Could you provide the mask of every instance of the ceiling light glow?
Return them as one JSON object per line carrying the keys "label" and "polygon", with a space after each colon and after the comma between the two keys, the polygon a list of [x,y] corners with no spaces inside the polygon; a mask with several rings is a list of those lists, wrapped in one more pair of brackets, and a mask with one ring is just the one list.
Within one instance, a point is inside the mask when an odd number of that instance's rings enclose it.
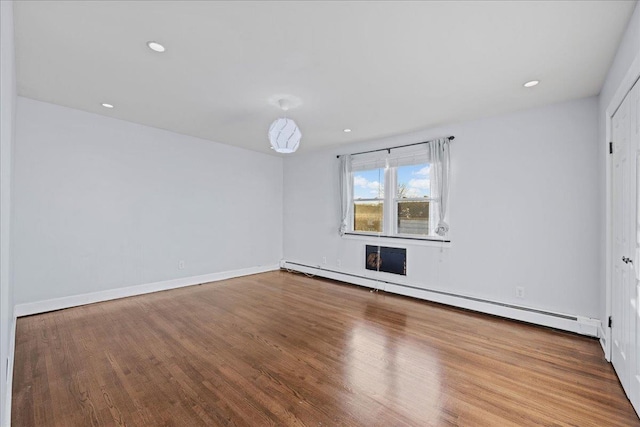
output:
{"label": "ceiling light glow", "polygon": [[147,46],[152,50],[156,52],[163,52],[166,50],[164,46],[161,44],[157,42],[153,41],[149,41],[148,43],[147,41]]}
{"label": "ceiling light glow", "polygon": [[107,108],[111,109],[115,107],[111,104],[106,103],[102,103],[101,105],[106,108]]}
{"label": "ceiling light glow", "polygon": [[343,131],[343,132],[348,133],[352,131],[351,129],[347,128],[346,127]]}
{"label": "ceiling light glow", "polygon": [[533,87],[539,84],[540,82],[537,80],[531,80],[533,81],[529,81],[523,84],[523,86],[528,88]]}

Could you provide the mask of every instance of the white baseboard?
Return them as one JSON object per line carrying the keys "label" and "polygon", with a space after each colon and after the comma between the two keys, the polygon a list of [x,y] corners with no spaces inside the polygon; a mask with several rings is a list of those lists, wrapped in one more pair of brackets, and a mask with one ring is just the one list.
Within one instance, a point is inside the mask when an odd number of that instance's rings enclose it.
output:
{"label": "white baseboard", "polygon": [[277,264],[272,265],[253,267],[242,269],[176,279],[152,283],[83,294],[27,303],[19,304],[15,306],[14,311],[16,317],[31,315],[51,311],[121,298],[161,291],[195,285],[276,270],[281,267]]}
{"label": "white baseboard", "polygon": [[11,423],[12,395],[13,372],[15,349],[16,325],[16,317],[13,316],[9,340],[7,371],[7,387],[6,398],[4,404],[4,411],[3,418],[0,422],[3,427],[10,427]]}
{"label": "white baseboard", "polygon": [[610,361],[610,356],[609,349],[607,345],[608,335],[603,328],[601,323],[599,326],[599,337],[600,337],[599,341],[603,350],[605,358],[609,363]]}
{"label": "white baseboard", "polygon": [[549,327],[594,337],[599,337],[600,320],[591,318],[548,311],[531,307],[520,306],[493,301],[431,289],[426,289],[411,285],[406,285],[383,282],[349,273],[326,269],[319,267],[285,261],[280,264],[287,269],[315,275],[371,288],[379,288],[383,285],[384,291],[466,309],[543,326]]}

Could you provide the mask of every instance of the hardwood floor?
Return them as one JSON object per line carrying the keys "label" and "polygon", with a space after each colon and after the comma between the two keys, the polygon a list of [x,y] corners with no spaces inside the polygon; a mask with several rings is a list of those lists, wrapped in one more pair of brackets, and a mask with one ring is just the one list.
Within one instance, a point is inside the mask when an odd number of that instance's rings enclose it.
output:
{"label": "hardwood floor", "polygon": [[18,319],[14,377],[12,426],[268,426],[272,425],[315,426],[569,426],[640,426],[639,421],[596,340],[384,293],[371,293],[368,289],[282,272],[275,272],[90,305]]}

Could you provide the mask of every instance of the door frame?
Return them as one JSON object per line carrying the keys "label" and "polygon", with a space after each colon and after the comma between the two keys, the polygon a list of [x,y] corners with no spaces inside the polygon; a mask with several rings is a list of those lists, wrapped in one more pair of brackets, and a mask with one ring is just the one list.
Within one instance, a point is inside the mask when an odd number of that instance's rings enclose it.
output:
{"label": "door frame", "polygon": [[605,164],[606,212],[605,216],[606,226],[606,252],[605,269],[606,285],[605,318],[601,319],[600,336],[600,342],[605,354],[606,360],[610,362],[612,350],[611,333],[611,329],[608,325],[608,320],[612,313],[612,280],[613,224],[612,208],[613,200],[613,193],[612,189],[613,181],[612,176],[613,170],[612,166],[613,158],[609,153],[609,144],[612,139],[612,119],[614,114],[634,85],[640,78],[640,55],[636,55],[636,57],[627,71],[624,77],[620,82],[606,109],[605,116],[605,140],[602,147],[605,151]]}

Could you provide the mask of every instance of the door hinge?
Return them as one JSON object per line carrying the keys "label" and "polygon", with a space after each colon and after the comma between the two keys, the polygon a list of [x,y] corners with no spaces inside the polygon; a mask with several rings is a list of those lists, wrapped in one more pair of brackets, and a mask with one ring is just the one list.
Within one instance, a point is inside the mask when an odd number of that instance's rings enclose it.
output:
{"label": "door hinge", "polygon": [[610,142],[609,145],[609,153],[612,154],[613,154],[613,142]]}
{"label": "door hinge", "polygon": [[608,327],[611,328],[612,326],[612,316],[609,316],[608,321]]}

